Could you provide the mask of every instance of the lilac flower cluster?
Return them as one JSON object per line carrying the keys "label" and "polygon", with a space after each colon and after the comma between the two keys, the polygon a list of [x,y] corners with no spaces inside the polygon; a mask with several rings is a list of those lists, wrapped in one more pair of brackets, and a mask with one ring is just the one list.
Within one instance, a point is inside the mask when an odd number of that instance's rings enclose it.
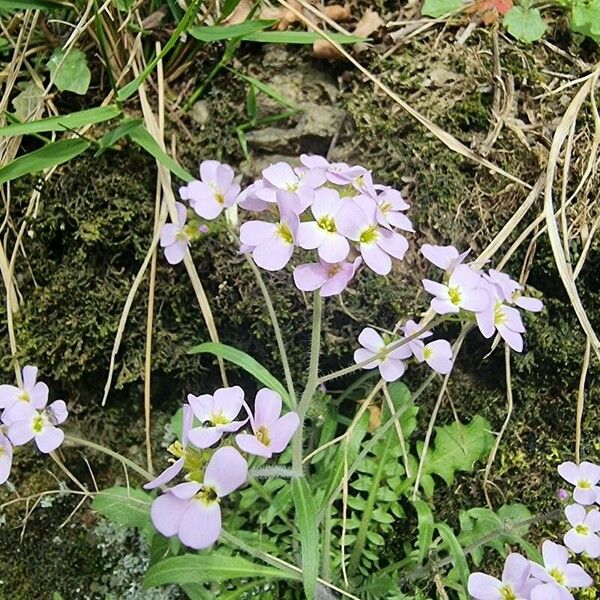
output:
{"label": "lilac flower cluster", "polygon": [[573,588],[586,588],[592,586],[593,580],[580,565],[569,562],[569,550],[575,554],[585,554],[591,558],[600,558],[600,512],[596,504],[600,504],[600,466],[585,461],[578,465],[572,462],[562,463],[558,468],[559,475],[574,486],[572,495],[575,502],[565,507],[565,515],[570,527],[563,537],[564,546],[546,539],[542,546],[543,565],[530,561],[515,552],[507,557],[501,580],[483,573],[474,573],[470,575],[468,585],[469,594],[476,600],[573,600],[573,595],[569,590]]}
{"label": "lilac flower cluster", "polygon": [[[253,414],[244,399],[244,392],[239,386],[217,389],[214,394],[188,395],[188,403],[183,406],[182,440],[171,445],[169,451],[177,459],[155,479],[143,487],[153,490],[170,482],[183,472],[183,482],[166,489],[152,504],[151,515],[155,528],[166,537],[177,536],[184,545],[195,549],[210,547],[218,538],[221,530],[221,500],[246,482],[248,475],[248,463],[239,450],[248,455],[269,458],[284,451],[299,425],[299,416],[293,411],[281,416],[282,398],[277,392],[264,388],[257,392]],[[252,431],[238,433],[248,422]],[[236,449],[233,445],[233,439],[226,435],[235,433]]]}
{"label": "lilac flower cluster", "polygon": [[6,384],[0,385],[0,484],[5,483],[8,479],[12,465],[13,447],[24,445],[33,439],[41,453],[50,453],[57,449],[64,440],[64,432],[56,426],[63,424],[69,414],[64,400],[56,400],[47,406],[49,389],[45,383],[37,380],[38,367],[30,366],[25,366],[22,371],[22,377],[23,383],[21,387]]}
{"label": "lilac flower cluster", "polygon": [[188,210],[184,203],[177,202],[176,206],[178,218],[176,223],[168,223],[162,226],[160,237],[160,245],[164,250],[167,261],[171,264],[177,264],[181,262],[188,247],[203,234],[208,233],[208,226],[199,219],[210,220],[216,219],[221,214],[223,210],[234,205],[240,193],[240,186],[234,180],[235,174],[231,167],[214,160],[202,161],[199,168],[200,180],[193,181],[179,189],[181,199],[188,202],[192,212],[192,216],[188,224]]}
{"label": "lilac flower cluster", "polygon": [[537,312],[542,311],[543,305],[539,299],[522,296],[523,287],[508,275],[493,269],[481,272],[464,263],[468,251],[461,254],[452,246],[441,246],[423,245],[421,251],[430,262],[444,271],[443,279],[441,283],[426,279],[422,280],[425,290],[435,297],[431,301],[431,310],[440,315],[455,314],[468,318],[474,318],[482,335],[489,340],[496,332],[516,353],[523,350],[523,334],[525,330],[518,308],[528,311]]}
{"label": "lilac flower cluster", "polygon": [[294,272],[294,282],[301,291],[318,291],[324,297],[339,294],[346,288],[363,262],[377,274],[386,275],[391,271],[393,259],[402,260],[408,248],[408,241],[398,230],[413,232],[411,222],[404,213],[409,207],[398,190],[374,183],[371,172],[361,166],[352,166],[345,163],[331,163],[321,156],[300,155],[301,166],[295,168],[284,162],[272,164],[262,171],[262,177],[241,192],[231,168],[216,161],[203,161],[200,166],[200,179],[180,188],[180,197],[189,203],[195,214],[191,222],[186,224],[187,210],[184,204],[177,202],[178,222],[165,224],[162,228],[160,242],[169,263],[176,264],[182,260],[187,247],[207,229],[205,224],[199,225],[197,217],[207,220],[216,219],[224,209],[236,205],[245,210],[262,213],[265,219],[247,220],[240,228],[241,252],[250,253],[258,266],[270,271],[278,271],[286,266],[297,248],[316,251],[316,261],[299,265]]}

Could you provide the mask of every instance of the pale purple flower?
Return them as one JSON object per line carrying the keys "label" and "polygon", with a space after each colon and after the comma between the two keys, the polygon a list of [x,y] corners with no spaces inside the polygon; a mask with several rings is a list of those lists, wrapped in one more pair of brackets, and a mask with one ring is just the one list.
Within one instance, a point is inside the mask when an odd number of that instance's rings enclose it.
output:
{"label": "pale purple flower", "polygon": [[349,242],[339,230],[336,222],[336,218],[344,203],[335,189],[323,188],[316,191],[314,200],[311,206],[311,211],[315,221],[300,222],[297,233],[297,240],[300,247],[310,250],[316,249],[320,259],[330,263],[337,263],[343,261],[347,256],[350,250]]}
{"label": "pale purple flower", "polygon": [[278,192],[278,203],[280,211],[280,218],[278,223],[273,223],[262,221],[250,221],[242,224],[240,231],[241,244],[253,247],[252,255],[257,265],[269,271],[275,271],[283,268],[289,261],[293,253],[296,242],[296,237],[299,224],[299,218],[294,212],[285,206],[286,197],[291,192]]}
{"label": "pale purple flower", "polygon": [[458,250],[452,246],[444,246],[425,244],[420,248],[422,253],[428,261],[450,274],[455,268],[463,262],[470,252],[469,250],[459,254]]}
{"label": "pale purple flower", "polygon": [[271,207],[271,203],[261,200],[256,194],[258,189],[265,187],[263,179],[256,181],[243,190],[238,197],[237,204],[240,208],[255,212],[261,212]]}
{"label": "pale purple flower", "polygon": [[600,486],[597,485],[600,481],[600,467],[588,461],[584,461],[577,466],[574,462],[568,461],[558,466],[558,472],[563,479],[575,486],[573,497],[576,502],[582,505],[590,505],[595,503],[597,496],[600,492]]}
{"label": "pale purple flower", "polygon": [[263,185],[255,189],[254,193],[260,200],[270,203],[279,202],[278,190],[292,193],[286,196],[287,207],[298,215],[310,206],[314,198],[314,191],[325,183],[326,179],[322,169],[302,169],[294,170],[289,164],[281,162],[271,165],[262,171]]}
{"label": "pale purple flower", "polygon": [[391,344],[387,344],[379,333],[370,327],[366,327],[359,336],[358,340],[362,347],[356,350],[354,354],[354,359],[355,363],[359,364],[369,360],[371,361],[363,366],[364,369],[371,369],[378,367],[382,378],[387,382],[391,382],[400,378],[405,373],[405,365],[403,360],[410,358],[412,354],[408,344],[404,344],[393,350],[388,349]]}
{"label": "pale purple flower", "polygon": [[242,420],[235,421],[244,403],[244,392],[240,386],[217,389],[213,395],[206,394],[198,396],[188,395],[188,402],[192,409],[195,418],[202,424],[190,430],[188,436],[189,440],[197,447],[203,449],[211,446],[220,440],[224,433],[236,432],[248,421],[248,417]]}
{"label": "pale purple flower", "polygon": [[482,573],[474,573],[469,576],[468,585],[468,593],[476,600],[528,600],[532,584],[529,579],[531,567],[530,562],[518,553],[510,553],[506,559],[502,576],[502,580]]}
{"label": "pale purple flower", "polygon": [[359,166],[351,166],[343,162],[331,163],[324,157],[317,155],[313,155],[301,154],[300,159],[303,166],[310,170],[315,169],[322,169],[328,181],[337,185],[345,186],[361,176],[366,172],[366,168]]}
{"label": "pale purple flower", "polygon": [[240,185],[234,182],[235,173],[230,166],[215,160],[205,160],[199,166],[200,180],[193,181],[179,189],[181,198],[189,201],[191,207],[200,217],[210,220],[217,218],[225,208],[233,206],[240,191]]}
{"label": "pale purple flower", "polygon": [[178,223],[166,223],[162,226],[160,234],[160,245],[164,250],[165,256],[168,262],[173,265],[180,263],[183,259],[187,248],[191,245],[192,231],[190,227],[186,227],[187,215],[187,210],[184,204],[177,202],[175,204],[178,217]]}
{"label": "pale purple flower", "polygon": [[600,530],[600,511],[597,509],[593,509],[588,512],[582,505],[576,504],[571,504],[565,508],[565,514],[572,528],[564,535],[564,543],[570,550],[577,554],[585,552],[592,558],[596,558],[600,557],[600,537],[597,535]]}
{"label": "pale purple flower", "polygon": [[148,490],[154,489],[164,485],[174,479],[183,469],[185,462],[185,450],[189,441],[189,432],[192,426],[194,416],[193,411],[190,405],[184,404],[182,408],[183,415],[182,424],[182,436],[181,447],[176,442],[168,449],[179,458],[175,461],[153,480],[145,484],[143,487]]}
{"label": "pale purple flower", "polygon": [[567,589],[562,586],[560,586],[554,582],[549,583],[541,583],[537,585],[532,589],[530,599],[533,600],[573,600],[573,597]]}
{"label": "pale purple flower", "polygon": [[328,297],[334,295],[341,294],[346,288],[355,275],[356,271],[362,262],[362,258],[358,257],[352,262],[343,262],[331,264],[324,261],[317,263],[310,263],[298,265],[294,270],[293,275],[295,284],[297,288],[303,291],[314,291],[320,289],[320,297]]}
{"label": "pale purple flower", "polygon": [[0,431],[0,485],[4,484],[8,480],[10,473],[12,464],[13,452],[12,444],[6,436]]}
{"label": "pale purple flower", "polygon": [[21,405],[29,405],[36,409],[41,409],[45,407],[48,399],[49,388],[44,382],[37,382],[37,377],[38,369],[34,366],[25,366],[22,371],[23,386],[19,387],[5,384],[0,386],[0,409],[5,409],[3,416],[4,423],[10,420],[11,408]]}
{"label": "pale purple flower", "polygon": [[[433,335],[433,332],[427,330],[424,331],[415,338],[407,342],[407,344],[413,355],[422,350],[424,346],[424,342],[422,340],[427,338]],[[404,335],[407,338],[419,332],[423,327],[411,319],[409,319],[401,329]]]}
{"label": "pale purple flower", "polygon": [[483,275],[484,279],[494,286],[498,297],[508,303],[514,304],[525,310],[532,312],[540,312],[543,308],[543,304],[540,300],[535,298],[522,296],[523,286],[506,274],[502,272],[493,269],[489,269],[488,273]]}
{"label": "pale purple flower", "polygon": [[390,187],[386,187],[376,198],[377,205],[376,218],[379,224],[386,228],[396,227],[402,230],[410,232],[414,232],[411,221],[403,212],[409,209],[410,205],[404,200],[400,192]]}
{"label": "pale purple flower", "polygon": [[282,400],[281,396],[276,392],[266,388],[262,388],[258,392],[255,399],[254,414],[249,416],[253,434],[243,433],[236,435],[236,442],[240,449],[247,453],[268,458],[277,453],[283,452],[299,425],[299,417],[297,413],[292,411],[281,416]]}
{"label": "pale purple flower", "polygon": [[178,536],[183,544],[194,549],[208,548],[217,540],[221,531],[221,517],[220,500],[242,485],[247,480],[248,468],[247,462],[234,447],[222,447],[215,452],[206,467],[202,484],[195,481],[182,483],[168,490],[154,501],[151,508],[152,521],[157,530],[166,537]]}
{"label": "pale purple flower", "polygon": [[483,285],[481,275],[466,265],[458,265],[451,273],[447,284],[439,283],[424,278],[423,284],[426,291],[435,296],[431,302],[431,306],[437,314],[457,313],[462,309],[476,313],[485,310],[489,307],[490,299],[487,291]]}
{"label": "pale purple flower", "polygon": [[449,341],[440,339],[441,340],[435,340],[425,345],[421,348],[417,348],[414,355],[418,362],[425,362],[435,371],[440,374],[444,375],[452,371],[453,361],[452,349]]}
{"label": "pale purple flower", "polygon": [[500,336],[508,345],[512,349],[517,352],[523,351],[523,343],[522,334],[526,331],[519,312],[515,307],[506,305],[498,295],[498,288],[484,279],[482,280],[487,287],[490,303],[486,309],[475,314],[478,327],[483,336],[489,339],[497,331]]}
{"label": "pale purple flower", "polygon": [[561,488],[556,491],[556,496],[559,501],[562,502],[566,501],[570,496],[570,494],[564,489]]}
{"label": "pale purple flower", "polygon": [[[531,562],[531,575],[542,583],[551,584],[557,588],[560,593],[561,600],[572,600],[572,596],[567,588],[583,588],[588,587],[592,584],[593,580],[579,565],[568,562],[569,558],[569,554],[567,548],[546,539],[542,546],[542,553],[544,562],[544,566]],[[541,600],[542,597],[539,592],[535,595]],[[549,587],[546,591],[550,591]]]}
{"label": "pale purple flower", "polygon": [[397,259],[402,260],[408,248],[408,241],[400,234],[380,226],[375,219],[375,206],[363,209],[352,203],[345,206],[338,214],[337,224],[340,232],[346,237],[357,242],[363,259],[367,265],[376,273],[380,275],[387,275],[392,270],[392,257]]}
{"label": "pale purple flower", "polygon": [[64,439],[64,432],[56,426],[66,421],[68,414],[65,402],[61,400],[57,400],[41,411],[36,410],[31,404],[23,404],[14,406],[10,418],[7,435],[11,442],[15,446],[23,445],[34,439],[39,450],[44,453],[50,453],[57,449],[62,443]]}

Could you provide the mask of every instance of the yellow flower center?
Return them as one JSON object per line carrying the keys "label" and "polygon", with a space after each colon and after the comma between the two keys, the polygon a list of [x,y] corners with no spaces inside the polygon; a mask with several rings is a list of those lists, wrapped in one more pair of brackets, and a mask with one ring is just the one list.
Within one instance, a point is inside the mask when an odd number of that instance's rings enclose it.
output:
{"label": "yellow flower center", "polygon": [[327,215],[320,218],[317,222],[319,227],[324,230],[330,233],[334,233],[337,231],[334,219],[331,216]]}
{"label": "yellow flower center", "polygon": [[555,580],[558,584],[563,585],[566,583],[566,578],[564,573],[556,567],[552,567],[548,572]]}
{"label": "yellow flower center", "polygon": [[462,295],[459,288],[457,287],[451,287],[453,288],[449,288],[448,292],[449,298],[452,304],[456,305],[460,304],[462,299]]}
{"label": "yellow flower center", "polygon": [[43,431],[45,424],[44,419],[40,414],[33,419],[32,428],[34,432],[39,434]]}
{"label": "yellow flower center", "polygon": [[423,355],[425,360],[430,359],[433,355],[433,351],[431,348],[427,347],[425,347],[423,351]]}
{"label": "yellow flower center", "polygon": [[578,487],[581,489],[585,489],[585,490],[593,488],[592,487],[592,485],[590,481],[586,480],[579,480],[577,484],[577,488]]}
{"label": "yellow flower center", "polygon": [[392,209],[392,205],[390,203],[384,202],[380,207],[381,212],[385,215],[386,214]]}
{"label": "yellow flower center", "polygon": [[279,223],[277,226],[276,233],[283,241],[289,244],[293,244],[294,242],[293,234],[289,226],[283,223]]}
{"label": "yellow flower center", "polygon": [[211,421],[213,426],[223,425],[227,425],[231,422],[229,418],[222,413],[217,413],[219,414],[215,414],[211,415]]}
{"label": "yellow flower center", "polygon": [[265,426],[260,426],[256,434],[256,438],[265,446],[270,447],[271,441],[268,428]]}
{"label": "yellow flower center", "polygon": [[196,494],[196,498],[203,502],[204,504],[209,505],[218,501],[218,496],[214,488],[210,486],[205,486]]}
{"label": "yellow flower center", "polygon": [[576,533],[580,535],[585,536],[589,535],[589,528],[582,524],[578,524],[575,528]]}
{"label": "yellow flower center", "polygon": [[518,600],[518,597],[515,593],[510,585],[504,585],[500,587],[499,591],[501,595],[502,600]]}
{"label": "yellow flower center", "polygon": [[24,390],[22,390],[18,396],[17,399],[22,402],[27,403],[29,403],[31,400],[28,392]]}
{"label": "yellow flower center", "polygon": [[299,183],[298,182],[295,182],[291,183],[287,183],[285,184],[286,190],[291,192],[295,192],[297,191],[299,187]]}
{"label": "yellow flower center", "polygon": [[494,309],[494,322],[495,326],[502,325],[506,322],[506,315],[502,309],[502,305],[503,306],[501,302],[497,302]]}
{"label": "yellow flower center", "polygon": [[376,242],[379,237],[378,226],[375,224],[369,227],[362,232],[359,239],[360,243],[369,244]]}
{"label": "yellow flower center", "polygon": [[225,199],[224,195],[220,192],[216,192],[215,195],[215,199],[217,202],[217,203],[222,205],[225,203]]}
{"label": "yellow flower center", "polygon": [[3,446],[0,446],[0,458],[5,455],[7,454]]}

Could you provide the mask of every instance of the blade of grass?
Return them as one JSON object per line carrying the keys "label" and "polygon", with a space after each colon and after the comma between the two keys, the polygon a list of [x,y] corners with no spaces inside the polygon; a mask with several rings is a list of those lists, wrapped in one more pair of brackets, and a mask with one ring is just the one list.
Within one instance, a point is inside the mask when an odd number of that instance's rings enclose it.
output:
{"label": "blade of grass", "polygon": [[241,37],[246,38],[246,36],[266,29],[276,24],[277,20],[252,20],[233,25],[224,25],[202,26],[192,27],[188,29],[188,33],[200,41],[205,42],[210,42],[228,40]]}
{"label": "blade of grass", "polygon": [[[243,37],[243,41],[262,43],[287,44],[308,44],[312,45],[315,41],[322,39],[321,35],[313,32],[297,31],[260,31],[254,33],[248,34]],[[332,33],[328,33],[328,37],[336,42],[340,44],[351,44],[369,42],[368,38],[358,36]]]}
{"label": "blade of grass", "polygon": [[18,123],[0,128],[0,137],[27,135],[37,133],[59,131],[65,131],[110,120],[117,117],[121,114],[121,110],[115,105],[110,105],[105,107],[99,107],[34,121]]}
{"label": "blade of grass", "polygon": [[39,149],[21,156],[17,158],[7,165],[0,169],[0,184],[16,179],[22,176],[38,172],[61,164],[69,161],[81,154],[89,148],[91,142],[81,139],[72,139],[68,140],[62,140],[48,144]]}

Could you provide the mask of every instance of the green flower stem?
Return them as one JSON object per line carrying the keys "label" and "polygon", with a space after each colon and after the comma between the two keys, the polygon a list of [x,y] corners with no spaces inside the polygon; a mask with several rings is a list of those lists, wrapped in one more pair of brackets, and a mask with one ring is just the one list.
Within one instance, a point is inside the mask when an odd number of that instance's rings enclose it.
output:
{"label": "green flower stem", "polygon": [[[401,339],[391,344],[387,348],[388,352],[393,351],[403,346],[418,337],[427,330],[436,326],[447,319],[444,316],[435,318],[428,322],[424,323],[422,328],[420,330],[409,336]],[[329,381],[352,373],[363,368],[373,362],[374,358],[371,358],[327,375],[325,375],[317,379],[317,385],[324,383]]]}
{"label": "green flower stem", "polygon": [[84,446],[108,455],[120,461],[123,465],[127,466],[150,482],[153,478],[152,475],[147,471],[129,459],[117,452],[103,446],[102,445],[67,434],[65,437],[65,441],[75,445]]}
{"label": "green flower stem", "polygon": [[267,287],[260,271],[250,256],[246,254],[246,259],[252,270],[263,295],[272,325],[278,348],[285,377],[286,385],[293,409],[298,404],[286,350],[282,334],[274,307]]}
{"label": "green flower stem", "polygon": [[322,306],[322,299],[318,291],[313,295],[313,317],[311,339],[309,369],[306,386],[302,395],[297,411],[299,416],[300,422],[298,429],[294,435],[293,442],[293,458],[292,467],[294,472],[302,472],[303,433],[304,427],[304,422],[310,403],[319,384],[318,374],[321,336]]}

